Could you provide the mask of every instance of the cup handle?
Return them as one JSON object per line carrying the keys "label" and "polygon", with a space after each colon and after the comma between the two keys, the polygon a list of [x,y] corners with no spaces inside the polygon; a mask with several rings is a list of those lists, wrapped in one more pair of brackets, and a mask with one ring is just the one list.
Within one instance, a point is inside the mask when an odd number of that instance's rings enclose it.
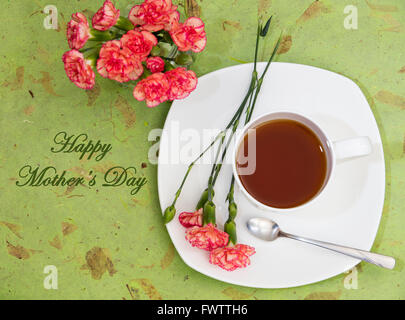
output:
{"label": "cup handle", "polygon": [[360,136],[362,137],[357,137],[346,139],[340,140],[333,142],[333,146],[335,154],[337,160],[347,159],[356,157],[365,156],[371,153],[372,147],[370,139],[366,136]]}

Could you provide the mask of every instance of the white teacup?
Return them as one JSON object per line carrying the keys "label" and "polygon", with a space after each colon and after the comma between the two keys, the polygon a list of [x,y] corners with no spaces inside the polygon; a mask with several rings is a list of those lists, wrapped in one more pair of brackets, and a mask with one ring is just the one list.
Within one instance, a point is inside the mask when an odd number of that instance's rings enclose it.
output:
{"label": "white teacup", "polygon": [[[358,157],[370,154],[372,150],[370,139],[367,137],[356,137],[332,142],[323,130],[312,120],[305,116],[296,113],[288,112],[271,112],[263,115],[249,122],[242,130],[236,139],[235,149],[232,158],[233,173],[237,184],[244,195],[254,204],[260,208],[278,212],[290,212],[308,206],[318,199],[321,193],[323,193],[334,175],[334,169],[338,160]],[[255,199],[244,187],[240,179],[236,162],[239,148],[249,130],[257,128],[261,124],[273,120],[282,120],[280,119],[293,120],[299,122],[310,129],[317,136],[325,151],[327,165],[326,172],[326,176],[323,184],[316,195],[306,202],[298,206],[287,208],[278,208],[269,206]]]}

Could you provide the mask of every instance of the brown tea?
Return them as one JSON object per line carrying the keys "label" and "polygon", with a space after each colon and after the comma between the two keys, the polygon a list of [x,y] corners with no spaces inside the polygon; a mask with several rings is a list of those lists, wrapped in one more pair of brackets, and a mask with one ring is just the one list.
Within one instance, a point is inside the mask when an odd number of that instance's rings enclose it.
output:
{"label": "brown tea", "polygon": [[[239,148],[236,161],[237,171],[241,173],[241,169],[249,166],[249,161],[256,161],[254,173],[245,175],[238,174],[244,187],[253,198],[266,205],[277,208],[291,208],[304,204],[317,195],[324,185],[327,171],[327,162],[325,150],[320,140],[313,131],[301,123],[293,120],[277,119],[263,123],[256,127],[255,151],[256,155],[249,155],[248,134],[246,134]],[[247,158],[247,162],[242,160]]]}

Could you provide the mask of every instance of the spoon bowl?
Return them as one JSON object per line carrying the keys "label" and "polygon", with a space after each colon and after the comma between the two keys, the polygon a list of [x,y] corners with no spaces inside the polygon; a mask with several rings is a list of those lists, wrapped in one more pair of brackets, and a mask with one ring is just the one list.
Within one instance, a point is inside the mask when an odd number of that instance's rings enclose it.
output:
{"label": "spoon bowl", "polygon": [[257,237],[263,240],[268,241],[272,241],[278,238],[279,236],[280,230],[279,225],[275,222],[271,220],[263,218],[257,217],[259,218],[251,218],[247,223],[247,227],[250,232],[251,233]]}

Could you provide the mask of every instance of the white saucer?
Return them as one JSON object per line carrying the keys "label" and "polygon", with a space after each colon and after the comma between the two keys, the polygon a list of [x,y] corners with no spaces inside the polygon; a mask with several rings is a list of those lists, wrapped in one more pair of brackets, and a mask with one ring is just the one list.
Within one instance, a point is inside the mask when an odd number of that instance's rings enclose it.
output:
{"label": "white saucer", "polygon": [[[185,231],[176,218],[166,226],[175,247],[185,263],[195,270],[216,279],[238,285],[263,288],[283,288],[303,285],[323,280],[347,271],[357,264],[358,260],[293,240],[281,238],[269,243],[255,238],[249,234],[245,225],[248,218],[261,216],[273,219],[287,232],[370,251],[376,235],[382,213],[385,190],[385,170],[383,149],[378,127],[365,97],[357,85],[349,79],[335,73],[305,65],[274,62],[271,66],[265,80],[252,118],[267,112],[280,110],[298,112],[315,120],[333,141],[356,136],[369,136],[374,149],[371,155],[341,163],[336,166],[335,179],[318,201],[309,207],[287,214],[273,213],[257,209],[237,190],[235,195],[238,206],[237,229],[239,242],[256,247],[257,253],[251,257],[251,265],[244,269],[228,272],[208,263],[208,252],[191,247],[185,239]],[[223,129],[229,121],[245,95],[251,76],[252,64],[243,64],[215,71],[200,78],[197,88],[187,99],[174,102],[167,117],[164,130],[165,134],[161,137],[158,173],[158,190],[162,210],[170,205],[191,160],[197,156],[202,147],[197,143],[192,154],[179,154],[175,145],[176,141],[171,139],[177,130],[189,130],[189,140],[179,141],[180,147],[189,144],[193,132],[212,128]],[[177,212],[193,211],[202,192],[206,187],[211,165],[199,164],[193,168],[177,203]],[[218,225],[222,226],[227,217],[227,206],[225,199],[232,172],[231,165],[225,165],[215,187]],[[176,163],[176,158],[180,158],[181,164]],[[259,71],[265,66],[261,62]],[[204,148],[210,142],[205,141]]]}

